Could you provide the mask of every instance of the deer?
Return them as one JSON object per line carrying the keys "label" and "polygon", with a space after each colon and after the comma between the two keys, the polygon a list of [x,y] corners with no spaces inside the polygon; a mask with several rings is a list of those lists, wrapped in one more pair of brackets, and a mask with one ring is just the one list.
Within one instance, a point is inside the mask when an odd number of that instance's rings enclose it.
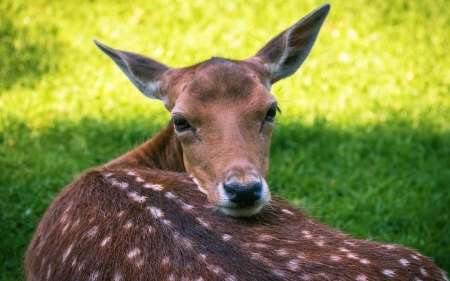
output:
{"label": "deer", "polygon": [[283,199],[272,196],[266,181],[268,175],[270,142],[279,105],[270,91],[273,84],[295,73],[309,54],[330,9],[330,4],[324,4],[272,39],[254,55],[244,60],[234,60],[215,57],[189,67],[173,68],[142,55],[114,49],[94,40],[99,49],[111,58],[142,93],[149,98],[161,100],[171,116],[169,124],[159,133],[133,150],[101,166],[89,170],[62,190],[45,213],[26,252],[25,265],[27,280],[224,280],[228,281],[251,280],[448,280],[445,273],[430,260],[416,251],[402,246],[352,238],[309,217]]}

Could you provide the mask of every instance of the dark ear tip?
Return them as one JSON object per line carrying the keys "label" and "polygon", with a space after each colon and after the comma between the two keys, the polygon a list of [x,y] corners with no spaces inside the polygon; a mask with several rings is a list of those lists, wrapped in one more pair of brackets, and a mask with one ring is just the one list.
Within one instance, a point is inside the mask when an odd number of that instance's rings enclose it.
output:
{"label": "dark ear tip", "polygon": [[328,14],[331,8],[331,4],[327,2],[327,3],[324,4],[317,8],[316,11],[323,13]]}
{"label": "dark ear tip", "polygon": [[117,55],[115,50],[101,43],[95,39],[93,39],[93,41],[98,48],[103,52],[109,55],[109,56],[113,55]]}
{"label": "dark ear tip", "polygon": [[102,48],[104,48],[106,46],[104,45],[98,41],[94,38],[93,41],[97,47]]}

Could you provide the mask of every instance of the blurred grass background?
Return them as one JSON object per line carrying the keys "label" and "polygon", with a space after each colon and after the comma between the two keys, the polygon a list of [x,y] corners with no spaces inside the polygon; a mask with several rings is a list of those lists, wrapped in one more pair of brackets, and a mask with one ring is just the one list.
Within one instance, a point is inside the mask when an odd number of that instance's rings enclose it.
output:
{"label": "blurred grass background", "polygon": [[[391,0],[357,0],[353,1],[331,1],[332,11],[310,56],[296,75],[275,85],[273,90],[283,111],[273,137],[269,183],[275,194],[286,198],[316,219],[356,237],[406,245],[430,257],[446,271],[450,270],[450,48],[448,4],[446,0]],[[43,213],[60,190],[88,168],[107,162],[145,141],[167,124],[169,116],[160,102],[147,99],[138,92],[114,64],[93,45],[93,37],[113,47],[142,53],[173,67],[187,66],[214,56],[243,59],[253,55],[271,38],[324,2],[315,0],[295,1],[291,0],[181,1],[55,1],[47,0],[25,1],[2,0],[0,7],[0,280],[22,280],[24,252]]]}

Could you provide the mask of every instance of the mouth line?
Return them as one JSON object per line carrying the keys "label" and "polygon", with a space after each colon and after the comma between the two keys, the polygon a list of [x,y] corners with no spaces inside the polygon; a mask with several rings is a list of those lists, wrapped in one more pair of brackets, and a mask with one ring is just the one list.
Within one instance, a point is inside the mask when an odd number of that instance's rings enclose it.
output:
{"label": "mouth line", "polygon": [[248,209],[260,207],[262,205],[265,203],[260,201],[262,200],[258,200],[256,201],[248,204],[244,203],[239,203],[227,202],[224,204],[216,204],[217,207],[231,209]]}
{"label": "mouth line", "polygon": [[256,214],[262,209],[265,204],[255,204],[255,203],[250,206],[234,206],[226,205],[228,206],[221,205],[217,205],[215,206],[219,209],[218,210],[227,215],[233,217],[248,217],[252,216]]}

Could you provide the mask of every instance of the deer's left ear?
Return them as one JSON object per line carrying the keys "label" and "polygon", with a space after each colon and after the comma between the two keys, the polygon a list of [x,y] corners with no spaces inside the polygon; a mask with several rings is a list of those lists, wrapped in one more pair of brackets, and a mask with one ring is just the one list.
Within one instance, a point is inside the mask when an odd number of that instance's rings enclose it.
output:
{"label": "deer's left ear", "polygon": [[165,103],[166,99],[165,93],[160,90],[160,83],[162,80],[164,73],[168,71],[170,68],[154,60],[142,55],[124,51],[116,50],[98,42],[96,39],[94,42],[99,48],[102,51],[112,59],[127,76],[134,85],[145,95],[150,98],[159,99]]}
{"label": "deer's left ear", "polygon": [[255,56],[261,58],[268,69],[270,85],[295,73],[309,54],[317,37],[321,27],[329,12],[331,6],[328,3],[321,6],[299,21],[291,27],[278,35],[266,44]]}

